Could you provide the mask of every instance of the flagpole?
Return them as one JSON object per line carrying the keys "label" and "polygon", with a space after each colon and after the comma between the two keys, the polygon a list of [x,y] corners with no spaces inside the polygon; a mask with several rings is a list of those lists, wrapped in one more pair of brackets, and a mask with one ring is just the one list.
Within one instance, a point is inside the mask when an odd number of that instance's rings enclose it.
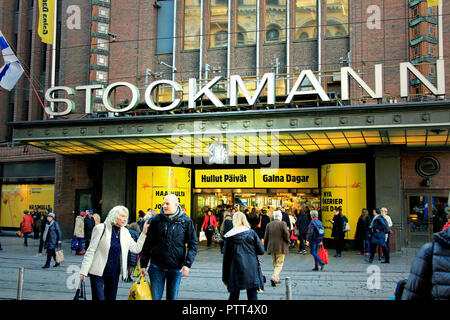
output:
{"label": "flagpole", "polygon": [[[53,33],[52,56],[51,77],[51,87],[55,87],[56,81],[56,51],[57,45],[56,41],[57,37],[57,4],[58,0],[54,0],[54,10]],[[50,108],[53,112],[54,110],[54,102],[50,102]]]}

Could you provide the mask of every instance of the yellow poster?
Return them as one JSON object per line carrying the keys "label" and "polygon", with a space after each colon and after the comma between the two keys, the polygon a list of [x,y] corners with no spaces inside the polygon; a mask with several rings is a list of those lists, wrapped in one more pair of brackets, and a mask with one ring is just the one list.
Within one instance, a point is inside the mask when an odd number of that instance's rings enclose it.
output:
{"label": "yellow poster", "polygon": [[254,184],[253,177],[253,169],[218,169],[216,170],[213,169],[209,170],[195,170],[195,187],[198,188],[253,188]]}
{"label": "yellow poster", "polygon": [[138,215],[139,209],[145,212],[149,209],[155,210],[159,213],[162,206],[164,197],[170,193],[175,194],[178,198],[180,205],[186,208],[186,214],[190,217],[191,201],[191,169],[179,167],[158,167],[142,166],[137,168],[136,210],[136,219],[139,219]]}
{"label": "yellow poster", "polygon": [[19,227],[22,218],[25,210],[31,211],[36,208],[43,214],[47,208],[54,208],[54,184],[49,185],[3,185],[1,192],[0,221],[0,227]]}
{"label": "yellow poster", "polygon": [[318,171],[316,168],[290,169],[272,169],[269,168],[265,169],[255,169],[255,188],[318,188]]}
{"label": "yellow poster", "polygon": [[38,4],[39,6],[39,16],[38,29],[38,33],[41,38],[42,42],[48,44],[53,44],[54,19],[54,0],[39,0]]}
{"label": "yellow poster", "polygon": [[346,239],[355,239],[356,226],[362,209],[366,207],[366,167],[364,163],[344,164],[329,164],[321,166],[321,191],[322,195],[321,202],[322,221],[325,229],[325,238],[331,238],[333,212],[335,208],[342,207],[342,214],[347,217],[351,230],[346,233]]}

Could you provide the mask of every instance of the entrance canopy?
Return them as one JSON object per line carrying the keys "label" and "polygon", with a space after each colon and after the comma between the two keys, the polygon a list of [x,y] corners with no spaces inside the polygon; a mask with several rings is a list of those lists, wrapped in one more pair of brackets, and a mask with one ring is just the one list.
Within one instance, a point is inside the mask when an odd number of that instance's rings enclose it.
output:
{"label": "entrance canopy", "polygon": [[259,110],[255,111],[178,114],[166,114],[153,116],[106,118],[73,119],[19,122],[14,123],[14,141],[32,145],[58,154],[69,155],[109,152],[177,154],[185,156],[207,156],[210,152],[210,147],[213,142],[226,148],[228,156],[271,155],[300,155],[321,150],[362,148],[374,145],[404,145],[410,147],[449,147],[450,113],[450,101],[437,101],[435,102],[406,103],[353,106]]}

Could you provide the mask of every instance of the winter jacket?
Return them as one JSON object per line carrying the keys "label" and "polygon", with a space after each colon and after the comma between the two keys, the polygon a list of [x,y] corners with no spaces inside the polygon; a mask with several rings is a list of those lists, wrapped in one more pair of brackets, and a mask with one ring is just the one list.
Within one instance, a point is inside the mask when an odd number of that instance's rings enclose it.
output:
{"label": "winter jacket", "polygon": [[264,248],[255,231],[246,227],[242,226],[238,228],[230,230],[225,236],[224,250],[222,272],[222,280],[227,286],[228,292],[233,292],[246,289],[264,288],[263,277],[259,261],[257,255],[264,255]]}
{"label": "winter jacket", "polygon": [[264,238],[264,248],[269,254],[274,253],[288,254],[289,251],[290,235],[289,231],[284,221],[274,220],[267,225]]}
{"label": "winter jacket", "polygon": [[163,268],[180,269],[184,266],[191,268],[198,250],[198,242],[193,222],[188,216],[183,213],[181,207],[178,206],[176,215],[171,219],[161,208],[161,213],[155,216],[150,220],[150,224],[148,228],[148,235],[143,248],[140,260],[141,268],[146,268],[149,262]]}
{"label": "winter jacket", "polygon": [[372,221],[370,226],[370,230],[371,238],[370,242],[377,245],[384,246],[386,245],[386,238],[385,236],[388,230],[387,222],[386,221],[382,216],[383,215],[377,215]]}
{"label": "winter jacket", "polygon": [[[89,274],[97,276],[102,276],[107,262],[110,249],[112,233],[112,225],[110,224],[101,223],[95,226],[93,230],[90,244],[84,256],[81,267],[80,274],[87,276]],[[135,253],[140,253],[147,236],[142,232],[137,242],[135,242],[129,232],[129,230],[124,227],[120,227],[121,260],[121,273],[124,280],[128,277],[127,266],[128,252],[131,251]]]}
{"label": "winter jacket", "polygon": [[443,231],[433,234],[433,242],[428,243],[421,247],[417,253],[416,257],[412,264],[410,274],[408,278],[407,284],[402,296],[402,300],[431,300],[429,299],[438,300],[443,299],[450,300],[450,227]]}
{"label": "winter jacket", "polygon": [[78,238],[84,238],[84,218],[81,216],[77,216],[75,220],[74,236]]}
{"label": "winter jacket", "polygon": [[20,221],[20,226],[22,233],[29,233],[33,231],[34,223],[33,217],[31,215],[27,214],[25,214],[22,218],[21,223]]}
{"label": "winter jacket", "polygon": [[308,231],[308,225],[309,221],[307,216],[305,215],[299,215],[297,218],[297,220],[296,225],[300,233],[306,234]]}
{"label": "winter jacket", "polygon": [[49,227],[46,238],[47,239],[43,239],[44,243],[44,248],[47,249],[54,249],[58,246],[58,241],[62,241],[62,233],[59,225],[57,221],[53,220],[53,222]]}
{"label": "winter jacket", "polygon": [[362,219],[362,217],[359,218],[357,224],[355,236],[356,239],[367,240],[369,239],[369,230],[371,221],[369,216],[367,215],[365,219]]}
{"label": "winter jacket", "polygon": [[208,226],[214,226],[212,227],[217,228],[217,224],[218,225],[216,217],[212,214],[209,217],[208,213],[207,215],[205,215],[203,223],[201,228],[204,230],[206,230]]}
{"label": "winter jacket", "polygon": [[89,216],[90,215],[86,215],[84,218],[84,238],[87,239],[91,239],[93,228],[96,226],[94,218]]}
{"label": "winter jacket", "polygon": [[333,220],[333,225],[331,237],[332,237],[336,239],[343,239],[345,236],[345,232],[343,231],[344,225],[344,220],[342,215],[340,214],[336,214],[338,215],[334,215]]}
{"label": "winter jacket", "polygon": [[308,236],[308,241],[311,242],[311,241],[320,242],[323,240],[323,235],[320,235],[319,230],[320,229],[324,229],[322,222],[316,218],[313,218],[310,223],[309,227]]}
{"label": "winter jacket", "polygon": [[[260,239],[264,238],[266,228],[268,224],[269,222],[270,224],[270,217],[265,214],[261,214],[260,217],[260,219],[261,227],[255,229],[256,232]],[[258,224],[259,226],[259,221]]]}

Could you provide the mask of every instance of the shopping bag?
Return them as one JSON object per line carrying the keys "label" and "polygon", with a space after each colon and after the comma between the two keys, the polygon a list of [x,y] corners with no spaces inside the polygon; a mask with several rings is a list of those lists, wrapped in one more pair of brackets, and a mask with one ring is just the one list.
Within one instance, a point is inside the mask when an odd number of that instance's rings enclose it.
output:
{"label": "shopping bag", "polygon": [[133,284],[131,288],[128,296],[128,300],[152,300],[151,289],[147,277],[140,275],[138,279]]}
{"label": "shopping bag", "polygon": [[206,241],[207,239],[207,238],[204,231],[200,231],[199,238],[200,243],[202,241]]}
{"label": "shopping bag", "polygon": [[23,234],[19,229],[16,233],[17,236],[19,237],[23,237]]}
{"label": "shopping bag", "polygon": [[346,232],[351,231],[351,230],[350,226],[348,222],[345,222],[344,225],[343,231]]}
{"label": "shopping bag", "polygon": [[60,263],[64,261],[64,254],[62,248],[63,247],[59,247],[55,252],[55,259],[56,263]]}
{"label": "shopping bag", "polygon": [[321,260],[326,264],[328,264],[329,260],[328,259],[328,252],[324,247],[322,243],[319,248],[319,252],[318,255]]}
{"label": "shopping bag", "polygon": [[222,235],[220,233],[218,229],[216,229],[213,235],[213,241],[219,243],[221,241],[223,241]]}
{"label": "shopping bag", "polygon": [[74,236],[71,241],[71,250],[78,251],[79,251],[78,249],[79,245],[78,242],[78,238]]}
{"label": "shopping bag", "polygon": [[80,280],[80,283],[73,300],[87,300],[85,286],[85,282]]}
{"label": "shopping bag", "polygon": [[298,237],[294,235],[294,231],[292,229],[290,239],[293,240],[298,240]]}
{"label": "shopping bag", "polygon": [[133,277],[137,277],[139,276],[141,267],[140,268],[140,263],[139,261],[134,271],[133,276]]}

